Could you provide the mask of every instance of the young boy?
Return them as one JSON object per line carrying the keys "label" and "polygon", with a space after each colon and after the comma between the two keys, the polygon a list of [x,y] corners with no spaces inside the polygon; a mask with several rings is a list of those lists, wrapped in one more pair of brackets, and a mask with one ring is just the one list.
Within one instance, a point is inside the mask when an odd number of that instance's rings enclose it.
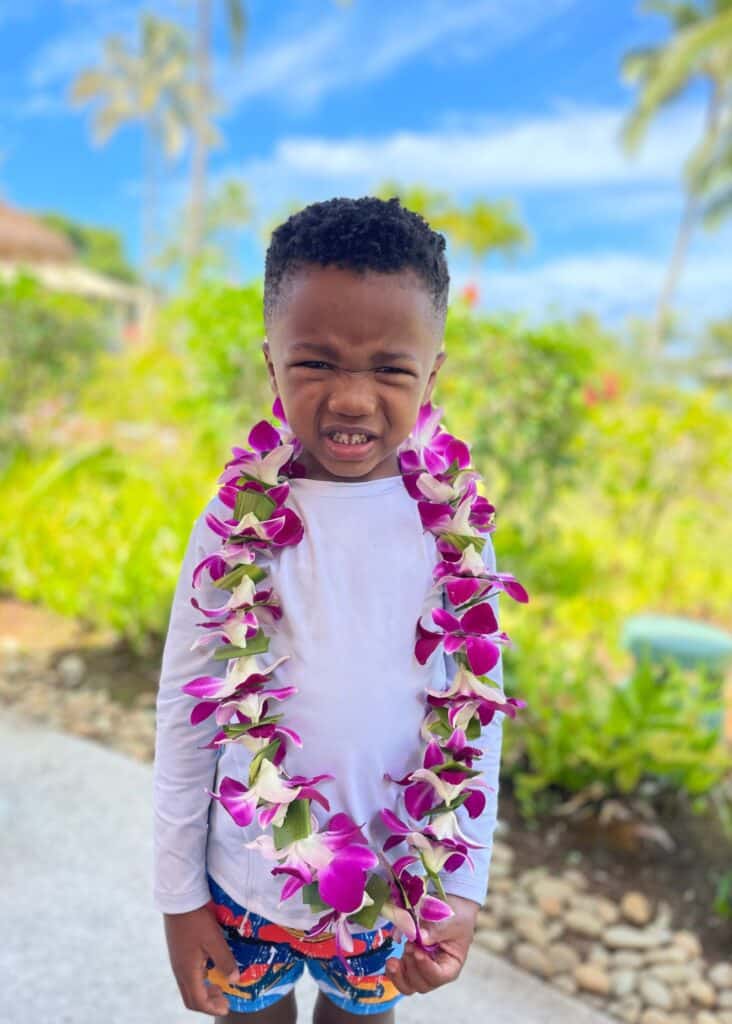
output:
{"label": "young boy", "polygon": [[[273,393],[280,399],[290,430],[301,443],[306,476],[290,479],[291,497],[304,526],[304,539],[272,563],[271,582],[285,612],[272,639],[271,657],[286,651],[289,659],[272,679],[298,684],[287,719],[303,739],[288,755],[288,772],[310,778],[326,770],[334,777],[327,790],[333,811],[344,811],[360,824],[372,847],[381,849],[386,835],[378,809],[394,804],[397,788],[383,778],[398,779],[418,767],[425,686],[446,689],[456,668],[453,657],[442,653],[423,666],[414,657],[415,622],[424,610],[437,555],[433,536],[425,532],[400,472],[396,450],[414,428],[420,407],[429,401],[446,353],[442,350],[449,285],[444,238],[397,201],[367,197],[314,203],[275,229],[267,254],[264,285],[265,359]],[[474,871],[466,863],[442,879],[453,916],[427,925],[428,939],[440,948],[432,957],[405,938],[382,916],[374,929],[354,936],[355,951],[345,972],[329,935],[305,936],[318,917],[296,897],[280,903],[283,878],[250,842],[261,832],[256,820],[242,829],[213,796],[226,775],[246,779],[249,754],[238,742],[211,749],[216,722],[189,724],[193,700],[180,688],[196,676],[223,675],[225,662],[215,661],[206,645],[191,650],[202,616],[190,603],[194,596],[202,608],[220,608],[228,595],[202,577],[200,587],[191,589],[193,567],[218,548],[220,539],[205,523],[206,512],[225,520],[233,513],[215,496],[193,526],[173,604],[160,678],[154,775],[155,905],[163,914],[171,964],[185,1005],[227,1022],[245,1020],[289,1024],[297,1017],[293,986],[306,965],[320,988],[314,1016],[315,1024],[339,1024],[367,1014],[378,1024],[394,1021],[394,1004],[405,995],[427,992],[456,978],[468,954],[478,911],[485,898],[496,813],[502,715],[498,711],[476,742],[484,752],[477,765],[490,788],[483,812],[472,820],[459,808],[462,832],[484,848],[471,850]],[[482,560],[495,571],[493,548],[487,535]],[[501,660],[488,675],[501,684]]]}

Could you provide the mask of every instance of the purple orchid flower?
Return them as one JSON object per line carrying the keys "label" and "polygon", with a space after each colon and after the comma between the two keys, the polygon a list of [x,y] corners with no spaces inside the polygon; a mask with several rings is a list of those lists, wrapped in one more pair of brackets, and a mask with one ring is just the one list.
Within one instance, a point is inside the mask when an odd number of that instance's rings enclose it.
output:
{"label": "purple orchid flower", "polygon": [[352,934],[363,929],[358,925],[349,922],[347,913],[333,910],[324,914],[305,934],[309,937],[315,937],[325,932],[333,932],[335,940],[336,952],[337,957],[346,972],[350,973],[352,969],[346,958],[346,954],[353,953],[354,949]]}
{"label": "purple orchid flower", "polygon": [[437,647],[443,642],[446,654],[454,654],[464,648],[469,667],[477,675],[483,675],[496,665],[500,656],[500,644],[509,643],[509,637],[498,629],[498,624],[493,610],[487,601],[470,607],[460,618],[443,608],[436,608],[431,612],[433,620],[444,632],[433,632],[423,627],[420,620],[417,624],[417,640],[415,646],[415,655],[419,663],[424,665]]}
{"label": "purple orchid flower", "polygon": [[494,507],[481,496],[472,496],[468,491],[454,509],[450,504],[428,501],[418,501],[418,509],[423,527],[436,535],[443,544],[447,543],[441,534],[452,534],[460,536],[474,536],[477,531],[490,532],[493,522]]}
{"label": "purple orchid flower", "polygon": [[424,878],[410,873],[406,868],[417,859],[405,856],[390,866],[390,875],[387,880],[390,892],[390,897],[381,908],[382,915],[393,922],[399,931],[420,948],[429,953],[436,952],[438,946],[425,944],[420,921],[433,922],[443,920],[453,916],[454,911],[446,902],[428,894]]}
{"label": "purple orchid flower", "polygon": [[[469,601],[479,597],[492,597],[499,591],[504,592],[515,601],[522,603],[528,602],[529,596],[525,589],[512,574],[487,571],[482,560],[478,554],[482,569],[481,573],[456,572],[454,568],[446,559],[437,564],[434,571],[434,578],[439,587],[444,587],[450,601],[456,608]],[[467,550],[475,551],[471,544]]]}
{"label": "purple orchid flower", "polygon": [[281,893],[281,901],[289,898],[303,886],[317,880],[319,894],[322,900],[341,913],[348,914],[356,912],[370,900],[365,890],[367,878],[366,871],[378,864],[378,858],[368,846],[361,830],[346,813],[338,813],[331,818],[326,830],[318,831],[317,821],[312,816],[312,832],[306,837],[277,850],[271,835],[260,835],[246,846],[259,849],[266,858],[280,861],[279,865],[271,873],[290,875]]}
{"label": "purple orchid flower", "polygon": [[251,824],[260,801],[268,805],[260,811],[259,820],[262,827],[272,824],[281,825],[290,803],[299,798],[314,799],[329,810],[329,802],[315,787],[320,781],[334,777],[323,773],[310,779],[300,776],[289,778],[282,775],[271,760],[264,758],[261,763],[255,782],[250,787],[228,776],[221,780],[218,793],[206,790],[210,797],[219,801],[240,828]]}
{"label": "purple orchid flower", "polygon": [[261,548],[290,546],[297,544],[302,538],[304,531],[302,521],[292,509],[286,506],[266,520],[260,520],[252,513],[245,514],[240,521],[230,519],[223,522],[213,513],[207,513],[205,519],[209,528],[227,541],[233,538],[235,544],[242,542]]}
{"label": "purple orchid flower", "polygon": [[385,823],[392,829],[392,833],[383,844],[384,851],[404,842],[417,852],[425,868],[429,873],[436,874],[443,870],[450,872],[455,871],[466,861],[474,871],[474,863],[469,855],[467,846],[463,843],[450,839],[439,840],[429,826],[421,829],[411,827],[400,820],[394,812],[387,808],[382,808],[380,814]]}

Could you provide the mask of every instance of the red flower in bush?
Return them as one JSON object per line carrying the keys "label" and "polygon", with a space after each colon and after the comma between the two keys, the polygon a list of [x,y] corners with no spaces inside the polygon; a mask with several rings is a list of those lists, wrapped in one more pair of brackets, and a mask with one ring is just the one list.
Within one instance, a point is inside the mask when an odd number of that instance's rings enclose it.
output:
{"label": "red flower in bush", "polygon": [[469,282],[462,290],[461,295],[462,299],[471,307],[477,303],[479,299],[479,292],[477,286],[474,282]]}

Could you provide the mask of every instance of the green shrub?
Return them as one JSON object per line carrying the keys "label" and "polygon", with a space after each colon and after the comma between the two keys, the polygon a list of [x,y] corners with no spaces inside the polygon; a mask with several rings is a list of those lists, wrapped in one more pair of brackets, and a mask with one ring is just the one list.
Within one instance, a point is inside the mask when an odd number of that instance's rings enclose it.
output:
{"label": "green shrub", "polygon": [[94,356],[103,348],[106,336],[103,316],[92,304],[76,296],[46,291],[32,276],[21,276],[9,283],[0,282],[0,439],[7,442],[15,437],[14,418],[41,398],[61,392],[76,393],[92,371]]}
{"label": "green shrub", "polygon": [[566,646],[549,647],[544,640],[517,652],[508,652],[505,687],[529,702],[516,724],[505,730],[504,771],[512,778],[523,812],[529,816],[548,808],[552,800],[581,791],[592,783],[601,782],[608,796],[634,794],[648,778],[695,796],[709,791],[732,770],[732,754],[725,750],[721,735],[722,701],[717,680],[672,665],[654,666],[646,662],[634,667],[626,680],[610,681],[606,667],[589,644],[582,652]]}

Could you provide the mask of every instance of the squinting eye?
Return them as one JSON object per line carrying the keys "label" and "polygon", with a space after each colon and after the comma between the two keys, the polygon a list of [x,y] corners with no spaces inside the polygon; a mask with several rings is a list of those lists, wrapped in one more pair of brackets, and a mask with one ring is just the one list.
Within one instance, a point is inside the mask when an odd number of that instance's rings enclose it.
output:
{"label": "squinting eye", "polygon": [[391,374],[404,374],[409,372],[401,368],[390,366],[386,366],[382,367],[378,367],[376,372],[383,371],[387,371]]}
{"label": "squinting eye", "polygon": [[298,366],[314,369],[319,369],[322,367],[328,367],[331,365],[323,361],[311,360],[307,361],[304,361],[293,365]]}

